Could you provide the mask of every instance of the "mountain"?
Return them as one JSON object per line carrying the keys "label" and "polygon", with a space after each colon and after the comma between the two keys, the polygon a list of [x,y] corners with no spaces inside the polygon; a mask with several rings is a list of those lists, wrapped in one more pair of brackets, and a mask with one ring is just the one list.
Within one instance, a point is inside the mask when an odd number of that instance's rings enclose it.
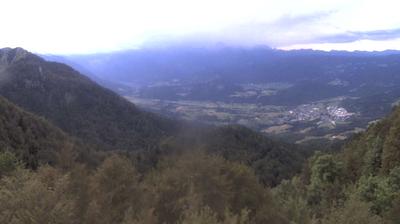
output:
{"label": "mountain", "polygon": [[60,63],[48,62],[43,59],[20,48],[12,49],[6,48],[0,50],[0,94],[12,102],[28,111],[43,117],[71,135],[83,139],[89,143],[98,145],[110,149],[136,149],[152,147],[164,136],[169,134],[174,128],[174,123],[153,114],[144,112],[128,101],[111,91],[100,86],[70,67]]}
{"label": "mountain", "polygon": [[400,55],[400,51],[372,52],[348,52],[334,51],[330,52],[307,50],[284,51],[261,47],[248,48],[232,47],[208,48],[184,46],[173,46],[161,48],[146,48],[134,50],[87,55],[74,55],[63,57],[103,79],[123,83],[130,83],[147,84],[177,79],[188,82],[205,81],[221,78],[228,83],[235,82],[300,82],[304,80],[315,79],[316,81],[331,80],[337,78],[346,78],[350,81],[359,82],[367,81],[374,77],[374,71],[378,70],[388,72],[388,67],[399,68],[396,62]]}
{"label": "mountain", "polygon": [[218,125],[237,124],[244,125],[270,136],[288,140],[301,144],[322,141],[326,143],[340,141],[367,127],[368,123],[387,115],[400,98],[400,51],[370,52],[353,52],[335,51],[329,52],[306,50],[283,51],[260,47],[247,48],[227,47],[166,46],[158,48],[145,48],[136,50],[88,55],[65,56],[68,60],[86,69],[100,78],[114,84],[107,86],[138,105],[154,112],[162,113],[173,118],[201,121]]}

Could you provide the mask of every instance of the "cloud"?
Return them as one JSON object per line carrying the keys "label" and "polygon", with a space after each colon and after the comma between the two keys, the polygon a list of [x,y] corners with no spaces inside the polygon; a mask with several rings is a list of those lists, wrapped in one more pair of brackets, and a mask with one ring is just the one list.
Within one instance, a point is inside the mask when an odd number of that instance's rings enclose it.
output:
{"label": "cloud", "polygon": [[280,46],[277,48],[289,50],[294,49],[304,49],[333,50],[345,50],[352,51],[359,50],[372,51],[395,50],[400,50],[400,28],[395,29],[381,30],[375,30],[362,32],[352,31],[354,32],[349,31],[337,34],[329,35],[316,36],[306,41],[289,44]]}
{"label": "cloud", "polygon": [[[272,47],[277,47],[294,44],[295,43],[308,43],[316,41],[316,37],[331,34],[334,28],[328,29],[324,23],[335,11],[325,11],[321,12],[297,15],[281,15],[277,18],[270,21],[262,22],[250,22],[234,24],[211,32],[198,32],[180,35],[181,36],[163,36],[160,38],[154,38],[159,42],[187,42],[209,44],[222,43],[243,46],[266,45]],[[325,27],[323,29],[317,27]],[[337,30],[333,33],[337,34]]]}
{"label": "cloud", "polygon": [[299,49],[315,49],[327,51],[335,50],[354,51],[360,51],[358,50],[367,51],[373,51],[396,50],[400,50],[400,37],[395,39],[383,40],[357,40],[352,42],[332,43],[317,43],[301,44],[297,44],[280,47],[280,49],[288,50]]}
{"label": "cloud", "polygon": [[351,32],[351,31],[335,35],[327,36],[316,38],[314,42],[317,43],[345,43],[352,42],[360,40],[388,40],[400,38],[400,28],[395,28],[397,29],[381,30],[377,30],[362,32],[355,32],[357,31]]}
{"label": "cloud", "polygon": [[338,0],[332,1],[310,0],[188,0],[37,0],[13,0],[2,2],[2,11],[0,15],[0,26],[2,30],[0,37],[0,47],[13,47],[20,46],[35,52],[56,54],[105,52],[140,47],[150,42],[186,41],[200,43],[215,43],[219,42],[244,46],[267,45],[274,47],[284,47],[302,44],[349,43],[362,39],[375,40],[389,40],[397,37],[400,20],[398,0]]}
{"label": "cloud", "polygon": [[291,28],[306,24],[307,25],[314,24],[329,17],[330,16],[336,12],[334,11],[325,11],[323,12],[317,12],[308,14],[294,15],[283,15],[279,18],[271,23],[269,25],[277,27]]}
{"label": "cloud", "polygon": [[[388,43],[396,43],[392,41],[400,38],[400,28],[383,29],[364,31],[348,31],[336,26],[332,18],[338,11],[328,11],[292,16],[283,16],[271,22],[265,23],[256,23],[244,24],[225,30],[218,36],[209,37],[224,42],[237,43],[242,45],[263,44],[278,48],[285,48],[286,46],[312,44],[326,44],[347,43],[349,44],[357,42],[356,46],[362,50],[361,43],[373,43],[367,41],[375,41],[371,46],[384,46],[388,47]],[[376,42],[388,41],[387,44],[376,44]],[[400,46],[393,46],[389,49],[399,49]],[[380,49],[383,47],[377,47]]]}

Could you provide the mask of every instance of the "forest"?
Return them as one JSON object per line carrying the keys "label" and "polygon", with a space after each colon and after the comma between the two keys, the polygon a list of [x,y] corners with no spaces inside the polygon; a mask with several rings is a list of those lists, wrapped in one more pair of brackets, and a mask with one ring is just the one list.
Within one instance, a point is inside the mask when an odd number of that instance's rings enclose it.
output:
{"label": "forest", "polygon": [[0,223],[191,223],[296,223],[300,224],[315,223],[327,224],[340,223],[400,223],[400,158],[398,137],[400,129],[400,109],[396,109],[390,116],[375,124],[348,142],[341,151],[334,153],[316,152],[304,162],[301,171],[275,185],[261,183],[262,176],[246,163],[227,159],[223,156],[197,148],[179,149],[169,142],[169,152],[157,154],[157,162],[149,164],[145,154],[123,152],[91,152],[90,161],[82,160],[76,147],[62,146],[57,152],[53,163],[41,164],[34,169],[29,168],[26,163],[10,151],[3,150],[0,155]]}

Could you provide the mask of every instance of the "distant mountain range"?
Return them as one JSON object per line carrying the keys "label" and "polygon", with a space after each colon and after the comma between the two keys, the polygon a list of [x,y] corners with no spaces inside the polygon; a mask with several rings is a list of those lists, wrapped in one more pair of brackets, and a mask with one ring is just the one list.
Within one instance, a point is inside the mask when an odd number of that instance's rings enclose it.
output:
{"label": "distant mountain range", "polygon": [[[340,65],[347,64],[348,69],[350,64],[365,63],[372,68],[380,64],[392,65],[400,55],[400,51],[366,52],[358,51],[354,52],[338,51],[327,52],[323,51],[303,50],[283,51],[263,47],[245,48],[225,47],[209,48],[182,46],[174,46],[161,48],[147,48],[136,50],[87,55],[51,56],[44,56],[50,60],[62,60],[76,67],[80,70],[87,71],[101,79],[119,83],[146,84],[177,79],[184,81],[206,81],[212,79],[225,78],[227,82],[237,81],[252,82],[260,81],[267,82],[298,81],[312,79],[328,79],[334,77],[339,78],[345,74],[327,69]],[[358,71],[353,69],[353,73],[365,74],[368,67]],[[358,81],[362,81],[368,77],[363,77]]]}

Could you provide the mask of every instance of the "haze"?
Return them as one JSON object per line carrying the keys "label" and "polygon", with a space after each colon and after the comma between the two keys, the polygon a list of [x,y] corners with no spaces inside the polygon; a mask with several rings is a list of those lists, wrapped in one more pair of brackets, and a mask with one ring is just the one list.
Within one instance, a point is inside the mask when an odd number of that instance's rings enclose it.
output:
{"label": "haze", "polygon": [[103,1],[85,0],[38,0],[34,1],[14,0],[1,2],[0,25],[2,32],[0,36],[0,47],[22,47],[38,53],[63,54],[83,54],[131,49],[170,43],[220,44],[246,46],[265,45],[273,48],[288,49],[299,49],[306,48],[326,50],[375,50],[400,49],[400,15],[397,10],[399,5],[396,0],[353,0],[322,1],[314,0],[281,0],[277,1],[259,0],[204,0],[200,1],[190,0],[175,0],[163,1],[151,0],[141,1],[107,0]]}

